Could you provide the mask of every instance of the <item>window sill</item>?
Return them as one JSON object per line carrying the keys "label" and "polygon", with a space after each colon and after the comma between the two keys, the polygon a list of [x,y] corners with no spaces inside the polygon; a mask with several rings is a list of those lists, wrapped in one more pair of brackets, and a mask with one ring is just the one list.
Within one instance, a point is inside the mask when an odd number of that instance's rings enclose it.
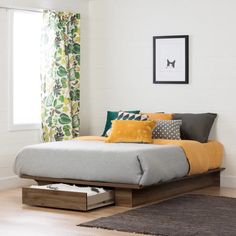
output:
{"label": "window sill", "polygon": [[19,124],[15,125],[17,124],[13,124],[9,126],[9,131],[13,131],[11,132],[18,131],[25,131],[36,130],[40,130],[41,127],[40,124]]}

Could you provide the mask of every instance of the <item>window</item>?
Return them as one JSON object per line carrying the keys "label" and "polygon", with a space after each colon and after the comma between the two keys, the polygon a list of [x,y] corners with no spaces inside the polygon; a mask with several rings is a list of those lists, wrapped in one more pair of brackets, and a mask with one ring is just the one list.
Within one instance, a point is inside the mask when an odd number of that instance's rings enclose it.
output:
{"label": "window", "polygon": [[10,32],[11,50],[10,65],[11,83],[10,87],[11,91],[11,120],[11,129],[28,129],[39,128],[40,120],[40,110],[41,112],[40,96],[40,42],[42,22],[42,13],[38,12],[34,12],[17,10],[11,10],[10,16],[11,34]]}

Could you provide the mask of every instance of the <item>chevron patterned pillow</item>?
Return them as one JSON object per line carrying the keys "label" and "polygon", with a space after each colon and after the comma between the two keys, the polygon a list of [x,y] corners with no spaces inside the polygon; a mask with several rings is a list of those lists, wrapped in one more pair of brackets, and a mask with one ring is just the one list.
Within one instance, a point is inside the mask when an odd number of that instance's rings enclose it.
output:
{"label": "chevron patterned pillow", "polygon": [[116,120],[133,120],[144,121],[148,120],[148,116],[146,115],[141,114],[129,113],[121,111],[118,114],[118,118],[117,116]]}
{"label": "chevron patterned pillow", "polygon": [[[148,116],[144,114],[126,113],[128,112],[126,112],[120,111],[118,114],[117,118],[115,119],[118,120],[131,120],[142,121],[146,121],[148,120]],[[110,133],[112,128],[111,128],[106,132],[106,136],[108,137]]]}

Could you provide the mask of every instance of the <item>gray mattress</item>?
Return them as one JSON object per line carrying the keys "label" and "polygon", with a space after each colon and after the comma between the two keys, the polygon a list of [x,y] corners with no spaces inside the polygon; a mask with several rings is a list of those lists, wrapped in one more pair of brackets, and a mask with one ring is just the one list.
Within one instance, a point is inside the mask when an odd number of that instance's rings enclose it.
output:
{"label": "gray mattress", "polygon": [[24,174],[28,175],[45,177],[62,178],[96,181],[146,185],[150,185],[184,176],[188,173],[189,165],[183,150],[179,147],[174,145],[156,145],[150,144],[118,143],[106,143],[99,141],[76,141],[52,142],[28,146],[23,149],[16,157],[14,168],[15,173],[20,176]]}

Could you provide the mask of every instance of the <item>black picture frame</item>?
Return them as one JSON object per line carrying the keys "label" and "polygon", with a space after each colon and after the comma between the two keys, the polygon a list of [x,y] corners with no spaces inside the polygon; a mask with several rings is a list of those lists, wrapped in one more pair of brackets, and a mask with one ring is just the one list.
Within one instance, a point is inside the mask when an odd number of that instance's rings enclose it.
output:
{"label": "black picture frame", "polygon": [[[189,84],[189,35],[172,35],[170,36],[154,36],[153,39],[153,84]],[[161,56],[161,53],[157,50],[160,49],[161,45],[165,45],[161,51],[168,47],[168,43],[172,49],[176,44],[176,50],[173,51],[177,52],[179,49],[180,53],[179,58],[181,58],[181,69],[177,70],[177,64],[176,60],[169,61],[165,56]],[[166,67],[164,67],[164,60],[166,60]],[[169,68],[173,69],[172,72]],[[168,40],[165,43],[164,40]],[[174,43],[178,41],[180,43]],[[178,44],[180,48],[177,48]],[[170,50],[169,54],[171,53],[171,49]],[[160,64],[162,66],[162,70],[161,68]],[[160,68],[155,68],[158,67]]]}

